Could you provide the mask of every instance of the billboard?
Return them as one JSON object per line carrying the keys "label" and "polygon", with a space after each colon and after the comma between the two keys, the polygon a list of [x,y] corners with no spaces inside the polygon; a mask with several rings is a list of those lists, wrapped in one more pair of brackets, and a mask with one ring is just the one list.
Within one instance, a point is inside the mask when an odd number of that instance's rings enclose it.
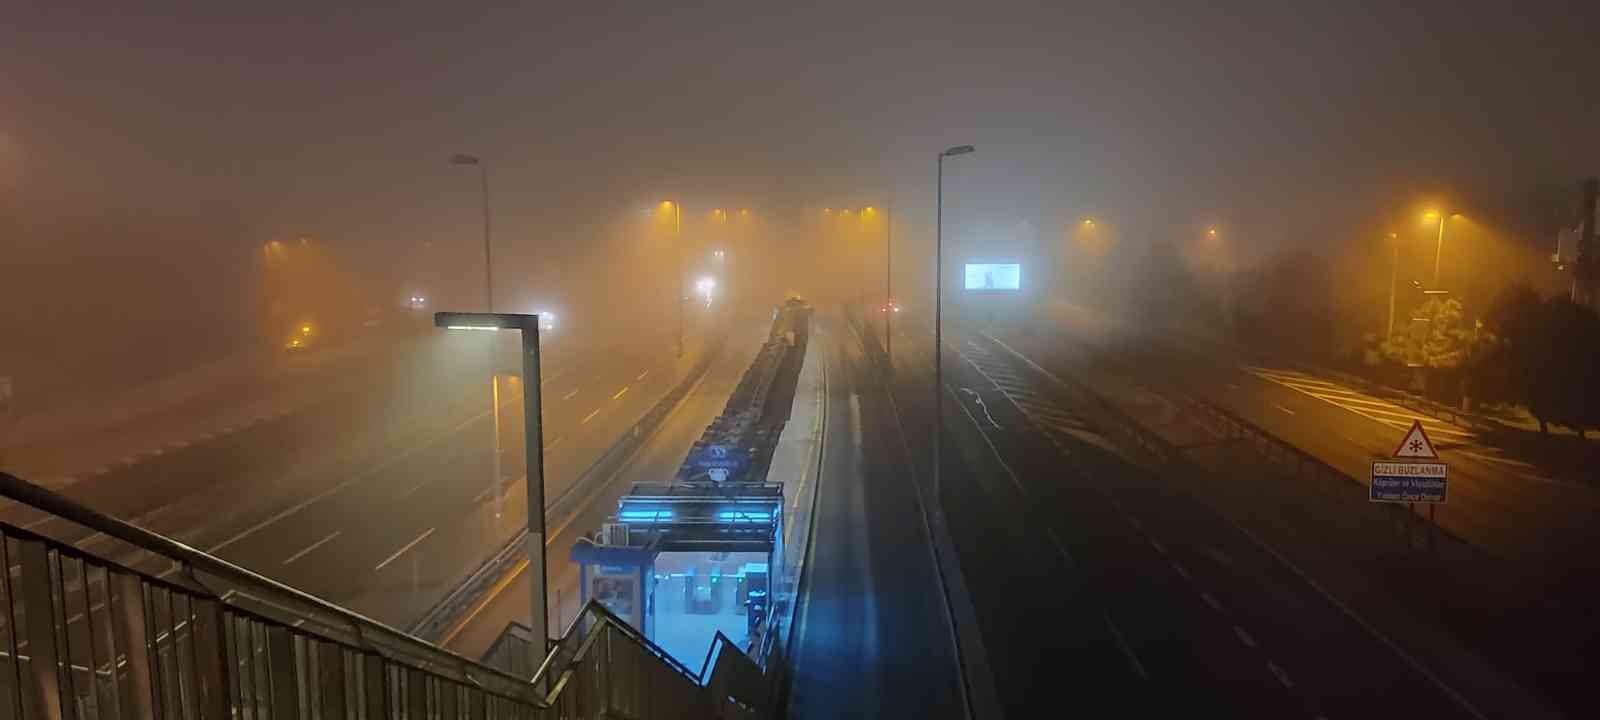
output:
{"label": "billboard", "polygon": [[965,267],[965,281],[964,286],[966,290],[1020,290],[1020,264],[990,263],[967,263]]}

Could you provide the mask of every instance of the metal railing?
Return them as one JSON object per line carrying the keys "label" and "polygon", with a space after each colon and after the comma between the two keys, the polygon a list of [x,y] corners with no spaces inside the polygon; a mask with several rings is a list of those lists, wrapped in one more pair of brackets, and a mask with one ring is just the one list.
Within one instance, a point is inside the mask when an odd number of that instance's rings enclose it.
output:
{"label": "metal railing", "polygon": [[693,673],[599,605],[591,602],[531,678],[501,672],[172,540],[98,513],[6,473],[0,473],[0,495],[91,529],[171,561],[180,570],[163,579],[122,566],[56,540],[0,522],[0,559],[8,569],[0,584],[0,713],[16,718],[234,720],[408,718],[510,719],[627,717],[636,718],[760,717],[770,709],[765,687],[747,680],[761,671],[738,649],[723,648],[709,672]]}

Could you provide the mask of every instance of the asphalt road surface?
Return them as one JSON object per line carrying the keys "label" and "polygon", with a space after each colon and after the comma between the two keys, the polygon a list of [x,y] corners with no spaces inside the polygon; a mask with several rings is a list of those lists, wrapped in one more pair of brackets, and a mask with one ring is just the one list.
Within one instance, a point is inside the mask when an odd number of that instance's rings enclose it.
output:
{"label": "asphalt road surface", "polygon": [[827,419],[812,549],[796,614],[791,657],[794,673],[789,710],[793,718],[911,717],[932,719],[966,717],[953,632],[915,488],[910,461],[879,373],[864,354],[860,341],[836,315],[818,313],[811,342],[824,342],[828,382]]}
{"label": "asphalt road surface", "polygon": [[[66,493],[100,510],[210,552],[384,622],[404,627],[437,601],[520,527],[523,503],[520,389],[501,377],[502,477],[493,478],[495,436],[484,338],[442,332],[372,368],[382,383],[330,390],[329,398],[303,410],[156,456],[71,486]],[[549,499],[557,497],[694,363],[701,338],[698,329],[682,359],[667,340],[639,340],[624,346],[596,343],[551,350],[544,363],[544,437]],[[155,575],[172,571],[170,567],[102,535],[14,506],[0,510],[9,522],[69,541]]]}
{"label": "asphalt road surface", "polygon": [[[731,321],[726,342],[706,370],[705,375],[620,471],[590,490],[594,495],[577,513],[565,519],[551,518],[547,540],[547,574],[552,637],[560,635],[580,610],[577,565],[570,559],[570,551],[579,536],[598,529],[608,516],[615,513],[618,499],[636,482],[662,482],[673,477],[691,447],[721,411],[769,334],[771,317],[761,316]],[[445,646],[470,657],[480,657],[510,622],[528,623],[531,585],[525,575],[519,574],[471,611],[467,622],[444,637]],[[521,514],[514,519],[521,525]]]}
{"label": "asphalt road surface", "polygon": [[[971,590],[995,687],[1009,714],[1021,717],[1059,706],[1118,708],[1126,716],[1172,713],[1208,717],[1483,717],[1473,700],[1407,653],[1272,550],[1174,485],[1183,481],[1142,470],[1080,410],[1081,400],[1054,387],[1032,368],[983,339],[947,329],[945,355],[945,448],[941,497]],[[931,338],[904,321],[894,341],[897,398],[912,438],[932,438]]]}

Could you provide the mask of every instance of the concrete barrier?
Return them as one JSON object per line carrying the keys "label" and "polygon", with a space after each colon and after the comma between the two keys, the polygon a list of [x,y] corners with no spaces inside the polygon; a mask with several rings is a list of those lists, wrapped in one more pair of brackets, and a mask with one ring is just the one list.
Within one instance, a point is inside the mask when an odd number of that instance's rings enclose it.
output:
{"label": "concrete barrier", "polygon": [[[564,517],[577,511],[591,495],[594,487],[615,475],[689,393],[721,351],[725,337],[718,334],[707,343],[701,356],[675,387],[664,395],[609,448],[562,493],[546,503],[546,520]],[[411,634],[435,643],[447,628],[451,627],[493,587],[514,570],[524,551],[527,528],[523,527],[509,538],[458,586],[407,629]]]}

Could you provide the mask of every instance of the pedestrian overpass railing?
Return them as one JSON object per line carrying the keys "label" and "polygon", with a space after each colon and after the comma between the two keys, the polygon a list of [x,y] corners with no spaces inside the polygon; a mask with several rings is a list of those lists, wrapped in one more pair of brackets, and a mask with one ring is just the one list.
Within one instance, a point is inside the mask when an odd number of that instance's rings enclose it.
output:
{"label": "pedestrian overpass railing", "polygon": [[689,670],[597,603],[589,603],[531,676],[498,671],[173,540],[97,512],[0,471],[0,497],[77,524],[170,562],[174,571],[155,577],[20,527],[0,521],[0,560],[8,570],[0,578],[0,716],[79,720],[170,718],[181,720],[359,720],[381,718],[485,720],[563,718],[753,718],[771,715],[769,695],[757,665],[720,636],[700,673]]}

